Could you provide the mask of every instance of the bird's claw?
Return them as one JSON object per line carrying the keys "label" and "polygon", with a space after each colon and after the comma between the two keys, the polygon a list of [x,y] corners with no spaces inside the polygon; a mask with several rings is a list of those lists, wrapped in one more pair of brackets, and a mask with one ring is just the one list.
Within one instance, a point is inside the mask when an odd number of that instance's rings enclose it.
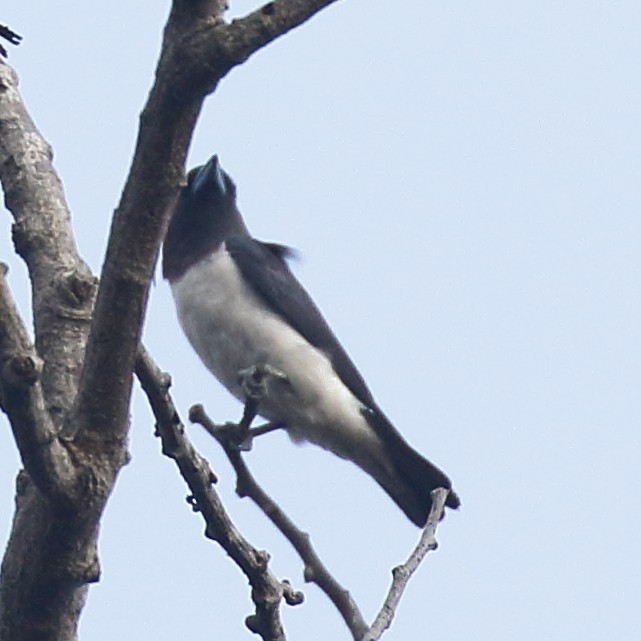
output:
{"label": "bird's claw", "polygon": [[262,435],[278,430],[287,428],[284,423],[276,422],[269,422],[255,428],[250,428],[241,422],[239,423],[226,423],[218,428],[225,436],[225,440],[227,444],[242,452],[248,452],[252,450],[254,439]]}
{"label": "bird's claw", "polygon": [[267,382],[269,378],[285,382],[289,380],[286,374],[280,370],[268,364],[258,364],[239,371],[237,379],[245,397],[245,404],[242,419],[230,433],[234,445],[240,451],[251,451],[254,437],[278,428],[275,424],[269,424],[261,428],[251,429],[251,425],[258,412],[259,402],[267,395]]}
{"label": "bird's claw", "polygon": [[253,365],[238,372],[238,381],[248,402],[250,400],[258,401],[266,395],[267,381],[270,378],[286,382],[288,381],[287,375],[282,371],[267,364],[262,364],[258,365]]}

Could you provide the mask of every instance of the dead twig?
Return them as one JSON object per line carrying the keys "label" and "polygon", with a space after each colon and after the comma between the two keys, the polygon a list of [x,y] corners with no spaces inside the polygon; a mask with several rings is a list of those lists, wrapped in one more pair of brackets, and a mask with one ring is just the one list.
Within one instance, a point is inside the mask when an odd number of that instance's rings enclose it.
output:
{"label": "dead twig", "polygon": [[[22,37],[7,26],[3,25],[0,25],[0,37],[6,40],[10,43],[17,46],[21,43]],[[0,45],[0,55],[5,58],[8,57],[8,53],[4,46]]]}
{"label": "dead twig", "polygon": [[269,554],[254,547],[244,538],[231,521],[212,485],[217,480],[208,463],[193,447],[186,435],[185,430],[169,393],[170,377],[159,369],[141,346],[135,362],[135,372],[149,401],[156,419],[157,433],[162,441],[163,453],[174,460],[191,492],[189,500],[194,510],[200,512],[206,524],[205,535],[218,543],[236,563],[247,577],[252,587],[252,599],[256,607],[255,612],[246,618],[245,624],[253,632],[260,635],[264,641],[285,641],[285,634],[280,620],[279,607],[281,598],[293,606],[303,602],[302,593],[294,591],[288,581],[279,581],[268,568]]}
{"label": "dead twig", "polygon": [[386,629],[390,627],[392,621],[403,593],[410,579],[428,552],[436,550],[439,545],[435,537],[437,527],[443,515],[444,506],[449,490],[442,488],[438,488],[432,491],[432,507],[418,544],[405,563],[394,568],[392,572],[393,579],[387,596],[374,622],[361,641],[378,641]]}
{"label": "dead twig", "polygon": [[229,437],[234,431],[226,426],[218,426],[211,421],[200,404],[191,408],[189,415],[191,421],[199,424],[219,442],[237,474],[237,493],[242,497],[247,496],[258,506],[293,546],[303,561],[305,581],[315,583],[328,597],[337,608],[355,641],[360,641],[368,629],[367,625],[357,605],[348,591],[338,583],[325,566],[313,548],[309,534],[299,529],[270,496],[257,483],[244,461],[235,441]]}

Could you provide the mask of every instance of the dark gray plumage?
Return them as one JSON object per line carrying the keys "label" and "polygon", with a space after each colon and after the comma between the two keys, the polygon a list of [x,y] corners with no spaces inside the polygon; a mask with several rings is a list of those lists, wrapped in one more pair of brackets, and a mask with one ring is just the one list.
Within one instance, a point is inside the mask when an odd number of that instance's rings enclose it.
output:
{"label": "dark gray plumage", "polygon": [[[290,250],[283,246],[252,239],[236,206],[236,186],[220,166],[216,155],[205,165],[191,171],[176,205],[163,248],[163,276],[170,282],[182,328],[203,362],[228,390],[243,402],[245,393],[239,381],[239,373],[253,366],[268,365],[287,377],[269,379],[258,412],[268,420],[282,424],[294,441],[311,441],[356,464],[373,477],[416,525],[424,526],[431,506],[430,491],[436,487],[452,488],[449,477],[411,448],[378,407],[364,380],[303,287],[292,274],[285,260]],[[451,490],[445,505],[455,509],[461,504],[457,495]]]}

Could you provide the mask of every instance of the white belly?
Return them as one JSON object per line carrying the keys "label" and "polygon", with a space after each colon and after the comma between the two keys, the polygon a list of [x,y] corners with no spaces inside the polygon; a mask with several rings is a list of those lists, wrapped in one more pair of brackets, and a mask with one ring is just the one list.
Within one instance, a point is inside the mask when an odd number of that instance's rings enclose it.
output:
{"label": "white belly", "polygon": [[270,420],[284,423],[293,439],[311,441],[341,456],[354,459],[354,448],[367,457],[379,457],[381,442],[361,414],[362,405],[338,377],[325,354],[311,345],[277,315],[268,310],[244,282],[230,255],[222,248],[187,272],[183,278],[171,284],[180,323],[190,342],[206,366],[231,393],[244,402],[244,395],[238,381],[238,372],[254,365],[268,364],[286,374],[289,383],[272,379],[268,382],[267,391],[259,406],[259,413]]}

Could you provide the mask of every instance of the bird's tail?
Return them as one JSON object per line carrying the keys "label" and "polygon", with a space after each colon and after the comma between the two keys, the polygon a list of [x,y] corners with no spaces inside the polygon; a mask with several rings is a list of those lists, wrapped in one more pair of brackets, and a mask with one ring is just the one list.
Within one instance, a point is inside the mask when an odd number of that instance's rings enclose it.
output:
{"label": "bird's tail", "polygon": [[431,491],[440,487],[450,490],[445,505],[450,508],[457,509],[461,503],[459,498],[452,488],[452,484],[448,476],[410,446],[380,410],[367,414],[367,420],[383,441],[391,464],[392,473],[378,473],[373,475],[376,480],[413,523],[420,527],[424,526],[432,506]]}

